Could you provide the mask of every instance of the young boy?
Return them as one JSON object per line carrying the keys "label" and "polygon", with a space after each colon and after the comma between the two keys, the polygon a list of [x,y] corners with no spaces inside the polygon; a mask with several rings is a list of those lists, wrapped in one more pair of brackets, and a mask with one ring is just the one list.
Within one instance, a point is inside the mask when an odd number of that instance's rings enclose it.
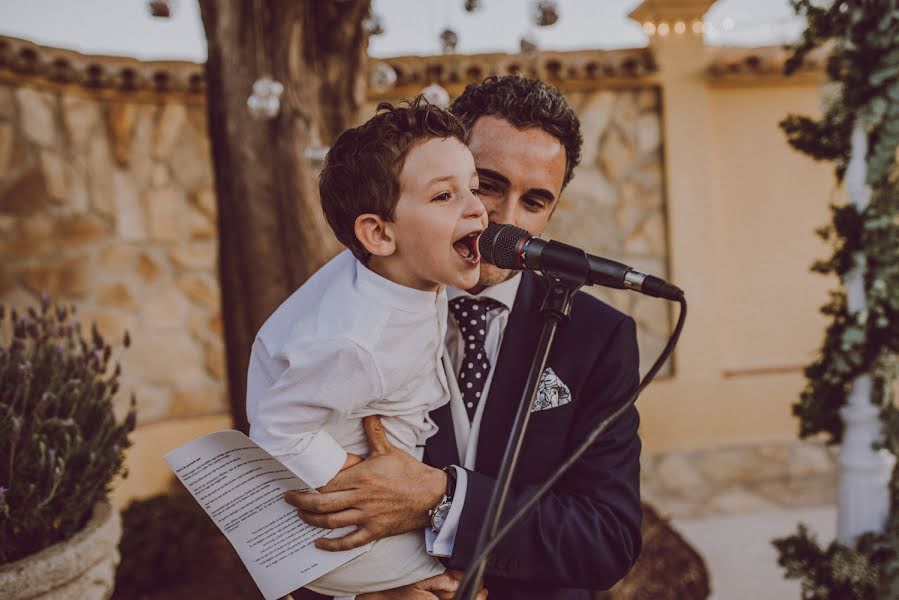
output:
{"label": "young boy", "polygon": [[[452,115],[418,98],[405,109],[382,104],[377,115],[361,126],[342,133],[328,154],[319,184],[324,214],[339,240],[349,248],[320,269],[273,313],[257,334],[250,361],[247,403],[251,437],[312,487],[322,487],[338,472],[356,463],[368,450],[361,422],[364,416],[379,414],[392,443],[421,460],[425,441],[437,431],[427,413],[449,401],[447,382],[441,365],[448,307],[443,285],[469,290],[479,279],[478,237],[488,223],[485,210],[477,195],[478,179],[471,153],[464,143],[464,126]],[[423,533],[413,532],[380,540],[366,553],[306,586],[326,595],[350,595],[399,587],[444,572],[443,565],[426,553]]]}

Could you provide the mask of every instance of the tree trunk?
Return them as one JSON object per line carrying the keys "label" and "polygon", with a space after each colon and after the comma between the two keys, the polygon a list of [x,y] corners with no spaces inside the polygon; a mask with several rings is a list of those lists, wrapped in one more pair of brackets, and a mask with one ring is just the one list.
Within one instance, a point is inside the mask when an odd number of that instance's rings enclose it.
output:
{"label": "tree trunk", "polygon": [[[303,151],[309,146],[329,145],[340,132],[353,124],[363,99],[367,36],[361,23],[370,12],[369,0],[199,0],[208,46],[206,69],[208,117],[219,217],[219,265],[230,405],[235,428],[248,432],[245,410],[246,376],[251,347],[257,330],[284,299],[340,249],[325,221],[319,205],[316,173]],[[255,120],[245,105],[255,80],[268,74],[284,85],[279,115],[270,121]]]}

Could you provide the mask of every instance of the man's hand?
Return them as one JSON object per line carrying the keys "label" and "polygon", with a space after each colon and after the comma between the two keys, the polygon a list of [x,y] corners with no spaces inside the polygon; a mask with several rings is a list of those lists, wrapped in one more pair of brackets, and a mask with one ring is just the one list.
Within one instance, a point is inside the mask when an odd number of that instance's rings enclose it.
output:
{"label": "man's hand", "polygon": [[285,501],[297,507],[302,520],[314,526],[330,529],[356,524],[358,529],[340,538],[321,538],[315,542],[318,548],[330,551],[348,550],[382,538],[429,526],[428,511],[439,503],[445,493],[447,476],[443,471],[425,465],[405,452],[393,446],[387,438],[378,415],[363,418],[363,426],[369,443],[370,455],[362,462],[338,473],[328,484],[320,489],[320,494],[285,493]]}
{"label": "man's hand", "polygon": [[[356,600],[450,600],[454,598],[463,574],[458,571],[447,571],[447,572],[401,588],[379,592],[375,592],[358,595]],[[487,589],[482,587],[475,600],[487,600]]]}

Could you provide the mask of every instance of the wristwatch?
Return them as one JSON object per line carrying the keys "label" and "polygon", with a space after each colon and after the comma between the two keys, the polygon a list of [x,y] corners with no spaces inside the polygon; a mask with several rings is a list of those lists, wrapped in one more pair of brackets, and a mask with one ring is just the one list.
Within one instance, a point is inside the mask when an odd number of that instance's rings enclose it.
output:
{"label": "wristwatch", "polygon": [[430,526],[435,533],[438,533],[446,520],[452,503],[453,497],[455,491],[457,475],[455,466],[447,466],[442,469],[447,475],[446,491],[440,503],[435,507],[429,510],[428,513],[430,520]]}

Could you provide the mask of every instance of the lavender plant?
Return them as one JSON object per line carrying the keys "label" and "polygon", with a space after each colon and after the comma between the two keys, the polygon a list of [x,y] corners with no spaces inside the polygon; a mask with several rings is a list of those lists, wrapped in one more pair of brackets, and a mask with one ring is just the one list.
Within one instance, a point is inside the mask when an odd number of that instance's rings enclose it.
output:
{"label": "lavender plant", "polygon": [[[132,396],[130,413],[119,423],[113,412],[113,399],[119,388],[120,365],[113,357],[113,348],[105,342],[94,325],[86,337],[75,317],[75,307],[51,306],[47,298],[42,297],[39,309],[31,307],[23,314],[0,307],[0,564],[17,560],[72,536],[86,524],[96,503],[107,497],[113,477],[122,470],[124,449],[129,445],[128,435],[134,428],[136,415]],[[127,348],[129,341],[127,332],[122,344]]]}

